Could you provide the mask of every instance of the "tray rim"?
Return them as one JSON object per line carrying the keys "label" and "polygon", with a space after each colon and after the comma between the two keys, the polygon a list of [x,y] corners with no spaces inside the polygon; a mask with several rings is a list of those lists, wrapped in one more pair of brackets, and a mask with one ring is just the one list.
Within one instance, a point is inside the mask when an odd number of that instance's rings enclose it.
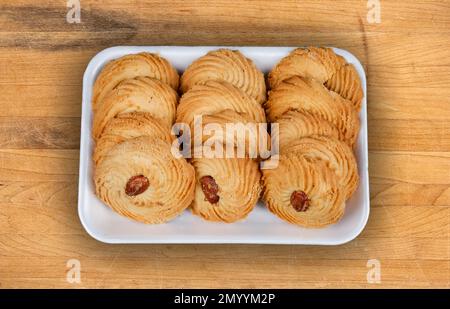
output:
{"label": "tray rim", "polygon": [[[364,75],[360,76],[363,86],[364,97],[363,98],[363,107],[360,112],[360,117],[364,115],[364,134],[362,140],[362,152],[366,159],[364,166],[358,166],[359,169],[364,169],[367,176],[367,181],[360,181],[360,186],[364,185],[364,190],[367,194],[362,197],[365,203],[363,219],[348,237],[337,240],[319,241],[302,241],[288,240],[266,241],[261,239],[247,240],[233,240],[235,239],[213,241],[206,239],[199,239],[195,241],[174,241],[171,239],[156,239],[153,241],[149,241],[138,239],[127,241],[120,239],[106,237],[93,231],[84,216],[82,203],[84,200],[84,187],[82,187],[82,180],[86,179],[87,168],[83,169],[82,160],[86,145],[88,145],[85,140],[91,138],[89,129],[84,126],[84,119],[90,105],[86,100],[88,89],[85,85],[89,84],[88,81],[97,69],[105,64],[111,53],[120,56],[127,54],[138,53],[150,48],[156,49],[175,48],[183,49],[202,48],[214,49],[225,48],[229,49],[252,48],[275,48],[292,49],[301,47],[303,46],[243,46],[195,45],[191,46],[179,45],[150,45],[132,46],[120,45],[106,48],[94,55],[89,62],[83,75],[82,96],[82,104],[80,134],[79,178],[78,183],[78,200],[77,205],[79,218],[82,225],[85,230],[91,237],[100,242],[110,244],[248,244],[285,245],[310,245],[333,246],[345,244],[357,238],[362,232],[367,224],[370,213],[370,189],[369,184],[370,177],[368,167],[369,163],[368,148],[367,103],[367,77],[365,69],[357,57],[347,50],[335,47],[327,46],[340,54],[345,54],[346,60],[350,62]],[[90,134],[82,134],[86,131]]]}

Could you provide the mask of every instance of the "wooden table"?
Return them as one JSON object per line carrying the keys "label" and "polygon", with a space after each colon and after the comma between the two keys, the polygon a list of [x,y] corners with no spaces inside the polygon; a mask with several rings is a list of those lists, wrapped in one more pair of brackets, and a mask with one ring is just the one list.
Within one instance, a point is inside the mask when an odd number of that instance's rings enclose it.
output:
{"label": "wooden table", "polygon": [[[345,287],[450,287],[450,2],[441,0],[381,1],[381,23],[368,23],[367,1],[105,1],[81,0],[81,24],[66,22],[66,1],[21,1],[3,0],[0,8],[0,287],[61,287],[68,288],[91,287]],[[99,243],[86,234],[77,216],[77,189],[82,75],[90,58],[104,48],[116,45],[324,45],[344,48],[355,54],[365,66],[368,78],[371,214],[367,227],[357,239],[345,245],[334,247],[306,246],[222,245],[111,245]],[[66,278],[70,258],[81,262],[81,283],[69,283]],[[381,283],[367,281],[369,259],[378,259],[381,269]]]}

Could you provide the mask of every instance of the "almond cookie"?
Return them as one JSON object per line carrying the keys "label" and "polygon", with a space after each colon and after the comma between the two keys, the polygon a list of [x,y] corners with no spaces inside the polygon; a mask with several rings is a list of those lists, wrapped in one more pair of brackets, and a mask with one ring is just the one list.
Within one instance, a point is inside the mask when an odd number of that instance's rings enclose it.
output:
{"label": "almond cookie", "polygon": [[122,215],[144,223],[164,223],[174,218],[190,205],[194,197],[195,181],[195,173],[193,167],[183,158],[175,158],[171,151],[171,145],[163,140],[144,136],[128,140],[113,147],[105,157],[97,166],[95,170],[94,181],[97,196],[115,211]]}
{"label": "almond cookie", "polygon": [[177,72],[167,60],[156,54],[148,53],[143,53],[127,55],[110,62],[103,68],[95,82],[93,90],[93,98],[92,102],[94,111],[96,110],[99,103],[105,98],[107,94],[123,80],[134,78],[138,76],[147,76],[161,81],[167,84],[175,90],[178,90],[179,80],[179,76]]}
{"label": "almond cookie", "polygon": [[226,49],[219,49],[208,53],[204,56],[199,58],[190,65],[183,74],[181,78],[181,88],[182,92],[186,92],[195,85],[202,84],[210,80],[225,81],[230,83],[242,90],[259,103],[264,102],[266,97],[266,87],[263,73],[257,69],[253,62],[247,58],[239,51]]}
{"label": "almond cookie", "polygon": [[305,137],[314,137],[318,136],[331,137],[345,141],[345,140],[339,130],[331,123],[317,115],[292,110],[287,112],[277,119],[278,126],[273,126],[271,131],[272,137],[278,144],[281,152],[285,147],[291,143]]}
{"label": "almond cookie", "polygon": [[357,111],[359,111],[363,94],[361,83],[358,75],[352,64],[347,63],[343,57],[336,55],[332,49],[320,47],[311,47],[307,48],[298,48],[294,50],[287,56],[282,59],[271,71],[268,78],[271,89],[276,87],[284,80],[296,75],[314,79],[320,83],[325,85],[331,90],[335,91],[343,97],[350,100]]}
{"label": "almond cookie", "polygon": [[246,114],[251,121],[258,123],[265,123],[265,112],[261,105],[241,90],[226,82],[220,81],[209,81],[202,85],[195,85],[181,97],[177,112],[177,123],[185,123],[189,125],[193,122],[195,116],[215,114],[223,111],[229,109],[241,114]]}
{"label": "almond cookie", "polygon": [[112,147],[126,140],[142,136],[147,136],[161,139],[169,143],[172,143],[172,137],[169,131],[165,126],[161,124],[159,120],[152,117],[149,113],[137,112],[119,114],[116,118],[112,118],[106,125],[100,137],[97,141],[93,156],[93,160],[97,165],[101,158],[105,157],[106,155]]}
{"label": "almond cookie", "polygon": [[203,116],[200,123],[193,122],[190,124],[191,132],[191,144],[193,149],[195,145],[195,132],[200,129],[202,133],[198,138],[199,143],[201,140],[201,145],[206,145],[208,146],[220,144],[226,157],[251,158],[258,158],[263,150],[270,151],[270,137],[267,131],[267,127],[263,128],[252,122],[246,114],[238,113],[228,108],[222,112]]}
{"label": "almond cookie", "polygon": [[170,128],[176,116],[176,108],[178,97],[177,93],[170,87],[160,81],[147,77],[138,77],[122,81],[117,87],[110,92],[100,104],[97,111],[94,116],[93,127],[92,131],[94,139],[98,139],[102,133],[104,128],[108,121],[120,114],[138,111],[150,113],[155,118],[159,119],[166,127]]}
{"label": "almond cookie", "polygon": [[267,169],[262,171],[263,175],[262,180],[264,188],[263,198],[269,210],[280,218],[291,223],[310,228],[317,228],[326,226],[335,223],[343,216],[345,207],[345,192],[341,186],[335,173],[327,166],[326,162],[320,161],[309,161],[302,156],[293,153],[281,154],[278,167],[274,169]]}
{"label": "almond cookie", "polygon": [[260,172],[258,168],[258,164],[254,160],[233,158],[227,159],[222,159],[194,158],[192,161],[196,174],[196,180],[195,197],[191,207],[193,213],[209,221],[220,221],[230,223],[245,218],[255,206],[260,196]]}
{"label": "almond cookie", "polygon": [[345,143],[330,137],[310,137],[294,141],[285,147],[281,153],[282,154],[290,153],[303,156],[310,161],[315,161],[320,160],[326,162],[329,167],[335,172],[338,178],[338,183],[343,187],[346,199],[350,198],[355,191],[358,185],[359,177],[356,159],[350,147]]}
{"label": "almond cookie", "polygon": [[276,122],[276,120],[289,110],[293,110],[305,112],[319,116],[333,124],[340,132],[343,139],[351,145],[355,143],[359,131],[360,125],[358,113],[352,106],[351,102],[343,98],[335,92],[329,90],[320,83],[312,79],[306,79],[298,76],[294,76],[282,82],[274,89],[269,92],[269,98],[265,105],[268,118],[271,122]]}

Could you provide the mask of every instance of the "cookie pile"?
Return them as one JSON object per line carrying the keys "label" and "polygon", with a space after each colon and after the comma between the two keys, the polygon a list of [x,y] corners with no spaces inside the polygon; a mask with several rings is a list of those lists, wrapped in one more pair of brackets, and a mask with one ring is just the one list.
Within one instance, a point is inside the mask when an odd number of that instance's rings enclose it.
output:
{"label": "cookie pile", "polygon": [[176,116],[176,107],[178,103],[178,95],[179,75],[169,62],[157,55],[148,53],[141,53],[122,57],[107,64],[97,78],[94,86],[92,106],[94,113],[92,135],[95,142],[95,149],[93,155],[94,167],[94,183],[97,196],[118,213],[144,223],[162,223],[174,218],[190,205],[194,196],[195,176],[193,167],[182,157],[173,155],[171,129]]}
{"label": "cookie pile", "polygon": [[[226,49],[220,49],[209,53],[193,62],[182,75],[180,88],[183,93],[177,111],[177,123],[186,123],[194,127],[194,116],[202,115],[201,129],[208,124],[220,125],[225,133],[225,125],[231,123],[265,123],[265,114],[262,105],[266,97],[266,87],[263,73],[257,69],[253,62],[239,52]],[[249,145],[243,145],[246,152],[244,157],[225,158],[209,157],[198,149],[193,149],[194,155],[191,161],[195,169],[196,175],[196,182],[195,195],[191,208],[194,214],[211,221],[233,222],[246,217],[256,204],[260,196],[260,172],[257,160],[249,156],[250,149]],[[227,147],[226,138],[221,138],[218,147],[225,149]]]}
{"label": "cookie pile", "polygon": [[353,66],[328,48],[312,48],[297,48],[278,63],[269,74],[268,81],[271,89],[267,101],[264,105],[269,121],[279,123],[278,129],[272,132],[272,139],[278,139],[280,157],[278,168],[263,170],[264,199],[270,211],[286,221],[306,227],[321,227],[337,222],[344,214],[346,200],[350,198],[356,189],[359,181],[356,161],[353,150],[359,131],[359,114],[363,93],[358,75]]}

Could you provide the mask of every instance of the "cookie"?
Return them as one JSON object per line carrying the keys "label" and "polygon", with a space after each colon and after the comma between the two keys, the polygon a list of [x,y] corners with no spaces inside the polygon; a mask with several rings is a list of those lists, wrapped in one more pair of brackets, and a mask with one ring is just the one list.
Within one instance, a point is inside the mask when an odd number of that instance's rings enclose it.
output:
{"label": "cookie", "polygon": [[352,64],[346,64],[339,69],[334,73],[330,79],[326,81],[325,86],[329,89],[339,94],[344,98],[352,102],[354,107],[358,112],[361,108],[361,103],[363,96],[363,92],[359,76]]}
{"label": "cookie", "polygon": [[264,102],[266,97],[266,87],[263,73],[259,70],[251,60],[247,58],[240,52],[236,50],[222,49],[209,52],[205,55],[196,60],[186,69],[181,78],[181,88],[182,92],[186,92],[195,85],[203,84],[210,80],[223,81],[229,82],[246,93],[260,103]]}
{"label": "cookie", "polygon": [[353,145],[358,135],[360,126],[359,115],[352,106],[351,102],[343,98],[335,92],[329,90],[316,80],[303,78],[298,76],[294,76],[279,84],[277,87],[269,92],[268,100],[265,105],[268,119],[272,122],[276,122],[278,118],[288,111],[293,110],[304,112],[316,115],[330,122],[339,130],[342,137],[348,144]]}
{"label": "cookie", "polygon": [[179,105],[177,109],[177,123],[184,123],[189,124],[193,122],[195,116],[215,114],[223,111],[229,109],[241,114],[246,114],[250,120],[256,123],[265,123],[265,112],[261,105],[241,90],[235,87],[231,83],[220,81],[208,81],[203,85],[195,85],[181,97]]}
{"label": "cookie", "polygon": [[340,67],[346,64],[346,62],[342,57],[335,54],[332,49],[320,47],[309,47],[307,48],[297,48],[290,52],[289,55],[281,59],[279,63],[270,71],[268,78],[269,84],[272,89],[274,88],[284,80],[293,76],[297,75],[308,78],[312,78],[323,84],[331,78]]}
{"label": "cookie", "polygon": [[100,137],[97,141],[93,155],[93,159],[96,164],[109,152],[112,147],[125,141],[126,140],[142,136],[147,136],[161,139],[169,143],[172,143],[172,137],[169,130],[165,126],[161,124],[159,120],[152,117],[149,113],[137,112],[119,114],[116,118],[112,118],[106,125]]}
{"label": "cookie", "polygon": [[247,159],[221,159],[195,158],[191,161],[195,169],[196,176],[195,197],[191,207],[193,213],[209,221],[218,221],[230,223],[240,220],[246,217],[256,205],[260,195],[260,173],[257,162]]}
{"label": "cookie", "polygon": [[307,160],[312,161],[320,160],[326,162],[329,167],[334,171],[338,178],[338,183],[343,187],[346,199],[350,198],[357,188],[359,180],[358,170],[356,160],[351,148],[345,143],[330,137],[308,137],[293,142],[285,147],[281,154],[292,153],[292,154],[304,156]]}
{"label": "cookie", "polygon": [[193,167],[183,158],[175,158],[172,153],[170,144],[160,139],[143,136],[125,141],[113,147],[104,158],[100,161],[95,170],[94,177],[95,190],[98,197],[115,211],[120,214],[140,222],[153,224],[166,222],[176,217],[191,204],[194,197],[195,181],[195,173]]}
{"label": "cookie", "polygon": [[280,153],[291,143],[305,137],[318,137],[316,136],[330,137],[344,141],[345,140],[339,130],[332,124],[326,120],[316,115],[292,110],[285,113],[277,119],[278,126],[273,126],[271,131],[272,139],[276,142],[278,142]]}
{"label": "cookie", "polygon": [[345,208],[345,192],[339,182],[339,180],[334,171],[327,167],[326,161],[309,161],[304,157],[295,153],[287,153],[281,155],[278,167],[274,169],[267,169],[262,171],[263,174],[262,181],[264,189],[263,198],[269,211],[285,221],[308,228],[317,228],[326,226],[335,223],[343,216]]}
{"label": "cookie", "polygon": [[363,94],[361,83],[358,74],[352,65],[347,63],[344,58],[334,53],[333,49],[321,47],[309,47],[307,48],[298,48],[293,50],[289,55],[285,57],[273,68],[268,77],[269,84],[272,89],[276,88],[280,83],[289,78],[296,75],[315,80],[324,85],[329,89],[334,91],[350,101],[358,113],[359,111]]}
{"label": "cookie", "polygon": [[100,104],[97,111],[94,115],[93,128],[92,130],[94,139],[98,139],[102,133],[105,126],[110,120],[120,114],[138,111],[150,113],[153,117],[159,119],[167,128],[171,128],[176,115],[176,108],[178,97],[177,93],[173,89],[163,82],[147,77],[136,77],[136,78],[124,80],[114,89],[107,96]]}
{"label": "cookie", "polygon": [[270,137],[267,128],[260,127],[251,121],[247,115],[238,113],[230,109],[217,113],[203,116],[202,121],[195,124],[193,121],[190,125],[191,131],[191,144],[193,150],[195,145],[195,136],[194,132],[201,130],[202,134],[198,135],[198,139],[197,143],[201,141],[201,145],[207,146],[214,150],[216,145],[220,145],[224,157],[250,158],[255,159],[260,157],[262,151],[270,151]]}
{"label": "cookie", "polygon": [[127,55],[114,60],[108,63],[102,70],[96,80],[93,89],[93,98],[92,103],[94,112],[96,110],[99,104],[107,95],[111,91],[123,80],[134,78],[138,76],[147,76],[161,81],[162,82],[167,84],[175,90],[177,90],[179,85],[179,76],[177,72],[167,60],[156,54],[148,53],[143,53]]}

